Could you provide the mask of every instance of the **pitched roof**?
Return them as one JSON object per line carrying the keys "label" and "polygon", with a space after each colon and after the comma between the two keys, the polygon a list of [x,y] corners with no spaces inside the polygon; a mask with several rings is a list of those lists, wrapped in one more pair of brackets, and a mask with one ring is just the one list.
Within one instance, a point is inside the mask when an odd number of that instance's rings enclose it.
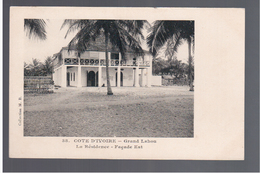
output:
{"label": "pitched roof", "polygon": [[[86,50],[84,51],[102,51],[102,52],[106,51],[105,39],[104,35],[102,35],[98,37],[95,41],[91,41],[88,45]],[[111,42],[108,42],[108,52],[120,52],[118,47],[114,46]],[[58,54],[63,50],[69,50],[69,46],[65,46],[67,47],[62,47],[62,48],[59,53],[56,54]],[[74,45],[73,44],[70,48],[70,50],[77,50],[76,46]],[[131,50],[129,47],[127,51],[127,52],[132,53],[134,53],[134,50]],[[146,50],[143,50],[143,52],[147,54],[148,52],[150,55],[150,52]],[[56,55],[55,53],[54,55]]]}

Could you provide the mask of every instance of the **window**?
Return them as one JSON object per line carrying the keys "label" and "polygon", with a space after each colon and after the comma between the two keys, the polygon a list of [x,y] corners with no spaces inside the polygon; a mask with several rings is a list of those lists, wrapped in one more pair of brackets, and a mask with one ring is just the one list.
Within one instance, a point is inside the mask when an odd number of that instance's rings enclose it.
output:
{"label": "window", "polygon": [[74,71],[73,76],[74,82],[75,80],[75,73]]}
{"label": "window", "polygon": [[111,53],[111,59],[119,60],[119,53]]}
{"label": "window", "polygon": [[71,79],[72,82],[72,73],[70,73]]}

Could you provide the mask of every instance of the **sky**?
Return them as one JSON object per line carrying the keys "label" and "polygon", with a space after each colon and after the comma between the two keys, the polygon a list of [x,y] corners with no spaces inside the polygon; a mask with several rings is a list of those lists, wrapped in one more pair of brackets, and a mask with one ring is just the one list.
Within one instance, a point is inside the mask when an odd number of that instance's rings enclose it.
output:
{"label": "sky", "polygon": [[[53,54],[58,53],[61,49],[62,47],[66,47],[70,41],[74,36],[77,32],[70,33],[65,40],[65,37],[68,27],[63,27],[65,28],[61,29],[62,24],[64,20],[50,19],[46,21],[46,26],[47,38],[46,40],[42,40],[35,38],[29,39],[25,31],[24,34],[24,46],[25,44],[24,61],[27,63],[31,63],[33,58],[35,58],[41,61],[42,62],[49,56],[53,56]],[[182,62],[187,62],[188,58],[188,45],[187,43],[183,43],[178,49],[178,53],[176,55],[178,60],[182,60]],[[148,50],[148,48],[144,41],[143,45],[142,46],[144,50]],[[147,34],[146,32],[145,32],[144,33],[145,38]],[[148,22],[152,23],[152,20]]]}

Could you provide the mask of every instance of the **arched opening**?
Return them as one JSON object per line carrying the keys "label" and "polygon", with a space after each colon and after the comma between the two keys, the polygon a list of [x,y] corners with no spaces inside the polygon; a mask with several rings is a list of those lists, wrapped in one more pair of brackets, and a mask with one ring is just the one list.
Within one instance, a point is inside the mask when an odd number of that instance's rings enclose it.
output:
{"label": "arched opening", "polygon": [[95,72],[94,71],[90,71],[89,73],[88,71],[87,78],[87,86],[95,86]]}
{"label": "arched opening", "polygon": [[121,71],[121,77],[120,82],[121,80],[120,84],[122,84],[119,86],[123,86],[123,73]]}
{"label": "arched opening", "polygon": [[67,72],[67,86],[70,86],[70,74],[71,73]]}

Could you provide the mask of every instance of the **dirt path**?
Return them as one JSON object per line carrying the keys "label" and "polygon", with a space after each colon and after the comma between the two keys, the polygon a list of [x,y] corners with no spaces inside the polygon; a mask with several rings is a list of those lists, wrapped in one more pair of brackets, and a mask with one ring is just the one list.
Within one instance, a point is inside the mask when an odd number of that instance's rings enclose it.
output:
{"label": "dirt path", "polygon": [[113,105],[123,105],[141,103],[146,103],[153,104],[160,101],[174,101],[178,100],[182,98],[191,98],[191,96],[174,96],[151,98],[136,99],[134,100],[129,99],[129,98],[124,100],[104,101],[85,102],[67,103],[60,103],[57,100],[61,100],[63,98],[67,98],[63,96],[63,97],[51,102],[54,102],[51,104],[41,104],[30,106],[26,106],[25,110],[28,111],[44,111],[51,110],[55,111],[56,110],[60,110],[79,109],[83,109],[91,107],[107,107]]}

